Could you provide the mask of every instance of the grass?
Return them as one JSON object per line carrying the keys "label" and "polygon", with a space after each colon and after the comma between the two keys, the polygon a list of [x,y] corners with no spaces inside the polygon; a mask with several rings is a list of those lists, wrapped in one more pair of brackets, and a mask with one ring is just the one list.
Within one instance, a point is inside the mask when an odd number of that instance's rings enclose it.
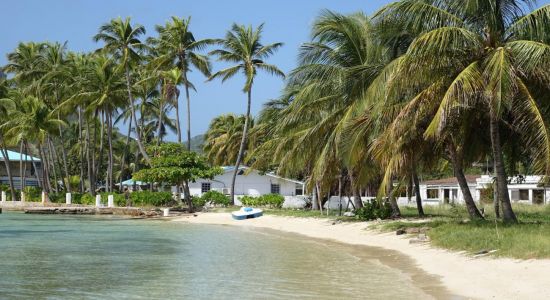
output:
{"label": "grass", "polygon": [[520,223],[513,225],[505,224],[494,218],[494,212],[491,207],[486,207],[486,220],[468,222],[466,209],[462,206],[456,207],[447,206],[429,207],[424,208],[429,217],[425,222],[419,223],[415,208],[403,208],[402,212],[406,219],[399,221],[383,223],[377,227],[385,231],[392,231],[402,228],[419,227],[426,226],[431,228],[428,234],[434,246],[457,251],[465,251],[472,254],[485,250],[498,250],[492,255],[502,257],[509,257],[522,259],[543,258],[550,258],[550,206],[515,205],[514,209]]}
{"label": "grass", "polygon": [[[495,220],[493,208],[485,205],[486,220],[474,221],[468,221],[468,214],[464,206],[446,206],[424,206],[426,217],[420,220],[415,207],[401,207],[403,219],[394,221],[385,221],[370,227],[384,231],[394,231],[401,228],[422,227],[428,227],[432,228],[427,233],[431,240],[431,244],[437,247],[457,251],[465,251],[471,254],[486,250],[498,250],[490,255],[501,257],[508,257],[521,259],[544,258],[550,258],[550,206],[513,205],[520,224],[508,225],[499,220]],[[353,222],[360,221],[354,218],[338,217],[338,210],[330,211],[328,216],[317,211],[286,209],[265,209],[264,213],[268,215],[309,218],[320,218]],[[238,207],[216,208],[216,212],[230,212],[238,209]]]}

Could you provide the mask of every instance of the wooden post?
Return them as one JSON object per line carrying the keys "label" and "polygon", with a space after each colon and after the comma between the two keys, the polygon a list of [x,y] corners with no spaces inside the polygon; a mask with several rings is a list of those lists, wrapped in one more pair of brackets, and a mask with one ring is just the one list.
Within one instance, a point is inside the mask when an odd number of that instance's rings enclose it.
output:
{"label": "wooden post", "polygon": [[21,202],[25,202],[25,194],[22,190],[21,193]]}
{"label": "wooden post", "polygon": [[100,207],[101,205],[101,195],[97,194],[96,197],[96,207]]}
{"label": "wooden post", "polygon": [[114,196],[112,195],[108,195],[108,207],[112,208],[113,206],[114,208]]}
{"label": "wooden post", "polygon": [[1,194],[1,202],[6,202],[7,198],[6,196],[6,192],[4,191],[2,191]]}
{"label": "wooden post", "polygon": [[71,193],[66,193],[66,203],[67,205],[71,205],[72,203],[72,197]]}

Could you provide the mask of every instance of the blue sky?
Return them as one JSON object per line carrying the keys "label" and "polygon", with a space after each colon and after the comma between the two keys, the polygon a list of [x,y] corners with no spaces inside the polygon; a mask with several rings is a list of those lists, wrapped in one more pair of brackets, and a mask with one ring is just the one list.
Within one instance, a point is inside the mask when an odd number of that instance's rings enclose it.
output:
{"label": "blue sky", "polygon": [[[267,1],[239,0],[216,1],[212,0],[193,1],[183,0],[95,0],[91,1],[75,0],[7,0],[2,2],[2,24],[3,28],[0,32],[0,65],[6,64],[6,54],[14,49],[19,41],[68,41],[69,49],[77,51],[89,51],[100,47],[91,40],[101,24],[112,18],[131,16],[132,20],[147,27],[147,36],[155,35],[154,24],[163,24],[172,16],[192,16],[192,28],[196,38],[221,38],[233,22],[256,25],[265,23],[263,39],[264,43],[281,42],[286,43],[272,58],[269,62],[277,65],[286,73],[296,66],[297,49],[301,43],[308,41],[310,26],[322,9],[329,9],[343,13],[362,11],[370,15],[391,0],[271,0]],[[205,132],[211,119],[221,113],[245,113],[246,97],[241,90],[244,83],[242,76],[238,76],[222,85],[220,81],[206,82],[204,77],[194,71],[190,78],[197,88],[197,92],[192,94],[192,135]],[[261,108],[262,103],[278,96],[283,84],[283,80],[262,74],[257,77],[253,92],[253,114],[257,113]],[[213,66],[216,71],[224,66],[215,62]],[[171,134],[169,139],[174,139],[175,135]],[[546,0],[538,4],[550,2]]]}

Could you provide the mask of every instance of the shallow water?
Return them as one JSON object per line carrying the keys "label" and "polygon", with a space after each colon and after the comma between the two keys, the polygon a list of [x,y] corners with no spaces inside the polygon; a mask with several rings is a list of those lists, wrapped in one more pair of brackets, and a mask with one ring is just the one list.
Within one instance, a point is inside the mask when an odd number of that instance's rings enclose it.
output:
{"label": "shallow water", "polygon": [[348,246],[321,240],[306,239],[298,235],[282,234],[274,231],[237,228],[226,226],[196,225],[156,220],[123,219],[114,217],[39,215],[27,215],[20,213],[0,213],[0,299],[237,299],[409,299],[446,298],[450,297],[436,279],[422,273],[407,259],[395,253],[373,248]]}

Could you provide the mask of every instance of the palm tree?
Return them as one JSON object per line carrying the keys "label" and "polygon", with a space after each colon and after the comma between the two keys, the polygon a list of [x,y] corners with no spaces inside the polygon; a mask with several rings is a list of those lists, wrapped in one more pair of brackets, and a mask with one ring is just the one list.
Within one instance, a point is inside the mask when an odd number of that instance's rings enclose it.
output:
{"label": "palm tree", "polygon": [[[225,114],[217,117],[212,120],[206,133],[203,149],[209,162],[215,165],[229,165],[235,161],[237,157],[246,117],[242,115],[237,116],[233,114]],[[253,121],[251,120],[250,128],[253,128]]]}
{"label": "palm tree", "polygon": [[284,44],[282,43],[275,43],[264,45],[260,41],[263,28],[263,23],[255,29],[250,26],[246,27],[242,25],[233,24],[231,30],[226,33],[225,39],[219,41],[221,45],[222,49],[213,50],[210,54],[218,56],[218,60],[230,63],[237,63],[235,65],[219,71],[210,76],[209,80],[221,77],[223,82],[232,77],[239,72],[243,73],[245,77],[245,84],[243,88],[243,92],[247,93],[247,109],[245,122],[241,141],[233,174],[231,186],[231,203],[234,204],[234,190],[236,177],[242,160],[248,132],[248,126],[250,122],[250,112],[252,97],[252,87],[258,70],[266,71],[270,74],[284,78],[285,74],[274,65],[265,63],[265,60]]}
{"label": "palm tree", "polygon": [[29,143],[36,142],[39,156],[42,163],[43,174],[41,187],[48,191],[49,175],[42,146],[46,140],[47,136],[58,131],[59,126],[66,126],[65,122],[56,118],[54,113],[40,100],[33,96],[24,96],[19,93],[17,95],[16,108],[10,112],[10,120],[1,126],[5,129],[5,134],[7,139],[15,143],[19,142],[28,149]]}
{"label": "palm tree", "polygon": [[504,222],[517,222],[509,199],[501,138],[501,125],[505,116],[512,115],[512,124],[519,132],[527,130],[532,134],[523,136],[527,145],[537,150],[535,159],[537,170],[550,174],[550,135],[542,114],[540,101],[532,88],[535,83],[547,83],[550,47],[547,29],[550,25],[550,4],[528,13],[524,4],[532,1],[481,1],[471,0],[459,2],[447,0],[439,1],[420,1],[406,0],[390,4],[377,13],[375,18],[381,22],[388,19],[399,22],[413,31],[421,33],[411,45],[396,69],[396,77],[388,87],[395,95],[404,90],[419,90],[423,92],[439,84],[438,109],[428,131],[435,134],[440,133],[450,119],[449,113],[458,107],[467,108],[482,104],[483,109],[477,112],[486,115],[490,134],[497,186],[498,201],[502,204]]}
{"label": "palm tree", "polygon": [[[202,50],[207,46],[213,44],[216,40],[208,39],[196,40],[193,34],[190,30],[190,24],[191,18],[184,19],[173,16],[164,26],[156,26],[156,29],[159,34],[158,38],[149,39],[149,42],[157,48],[160,54],[157,60],[159,65],[177,66],[181,72],[182,82],[185,88],[187,103],[187,132],[188,152],[191,148],[191,132],[190,89],[196,90],[194,86],[188,79],[188,75],[191,65],[206,76],[210,76],[211,67],[208,57],[195,52]],[[175,101],[177,133],[178,143],[182,141],[179,115],[179,102],[177,96]]]}
{"label": "palm tree", "polygon": [[8,98],[9,94],[9,87],[6,78],[0,78],[0,119],[3,121],[0,124],[0,148],[6,169],[10,189],[12,202],[16,200],[16,196],[11,169],[10,162],[8,158],[8,154],[4,137],[4,129],[1,128],[5,122],[7,122],[9,114],[15,108],[15,104],[12,100]]}
{"label": "palm tree", "polygon": [[149,164],[151,160],[145,150],[136,117],[134,99],[132,93],[132,87],[130,75],[130,69],[131,65],[139,61],[140,57],[139,51],[143,50],[145,46],[138,38],[145,33],[145,28],[140,25],[132,26],[131,21],[129,17],[123,20],[119,17],[101,26],[98,33],[93,37],[94,41],[103,41],[104,45],[103,50],[111,54],[119,59],[124,69],[126,80],[126,85],[132,120],[135,126],[137,137],[137,144],[142,155]]}

